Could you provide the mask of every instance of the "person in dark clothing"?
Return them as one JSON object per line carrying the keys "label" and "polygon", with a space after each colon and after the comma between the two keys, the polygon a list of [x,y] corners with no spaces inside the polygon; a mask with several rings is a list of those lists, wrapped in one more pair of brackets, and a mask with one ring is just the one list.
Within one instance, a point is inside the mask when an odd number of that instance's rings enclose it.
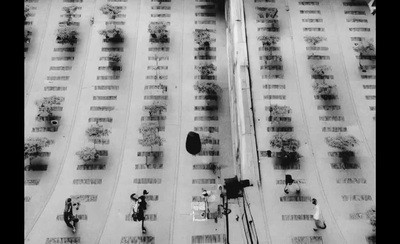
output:
{"label": "person in dark clothing", "polygon": [[144,210],[148,209],[147,208],[146,195],[148,194],[147,190],[143,190],[143,195],[141,195],[138,199],[139,206],[138,207],[138,221],[142,221],[142,233],[146,233],[146,228],[144,226],[144,219],[145,221]]}
{"label": "person in dark clothing", "polygon": [[[67,226],[73,229],[72,230],[75,234],[76,229],[76,225],[75,227],[77,221],[75,221],[75,219],[73,215],[73,206],[71,198],[67,198],[65,201],[64,216],[64,220]],[[73,224],[71,224],[71,221],[73,221]]]}

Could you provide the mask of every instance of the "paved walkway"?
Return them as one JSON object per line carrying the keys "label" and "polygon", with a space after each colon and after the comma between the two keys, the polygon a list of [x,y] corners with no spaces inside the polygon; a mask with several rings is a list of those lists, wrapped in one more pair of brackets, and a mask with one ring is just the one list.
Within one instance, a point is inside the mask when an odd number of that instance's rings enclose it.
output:
{"label": "paved walkway", "polygon": [[[236,173],[233,162],[228,86],[228,66],[223,3],[203,0],[143,1],[109,1],[103,0],[61,1],[25,1],[35,15],[31,17],[33,34],[26,53],[25,90],[26,94],[25,121],[25,133],[27,137],[45,136],[56,142],[45,150],[47,154],[32,161],[32,165],[43,165],[42,169],[25,171],[25,243],[32,243],[226,243],[226,218],[204,219],[194,207],[199,205],[202,187],[218,196],[218,185],[223,183],[223,179],[234,177]],[[302,5],[297,1],[245,1],[245,8],[250,70],[262,185],[247,188],[247,209],[254,218],[255,228],[263,243],[269,239],[273,243],[365,243],[372,229],[363,214],[375,201],[375,135],[373,130],[375,121],[374,68],[363,74],[357,70],[358,62],[351,47],[354,40],[363,37],[375,37],[375,20],[366,6],[349,6],[339,1],[313,1],[319,5]],[[301,143],[299,151],[302,156],[299,168],[283,169],[275,165],[275,158],[264,157],[275,127],[266,120],[271,102],[291,107],[290,123],[285,124]],[[327,36],[327,41],[320,44],[329,49],[314,54],[329,56],[329,60],[317,61],[332,66],[333,81],[338,86],[338,98],[331,104],[324,104],[314,98],[311,83],[309,65],[317,60],[307,60],[308,51],[302,36],[309,34],[302,28],[325,28],[323,33],[310,33]],[[336,134],[324,128],[343,128],[361,141],[355,152],[360,167],[353,169],[336,169],[337,159],[324,141],[324,136]],[[159,134],[165,141],[161,147],[143,147],[139,142],[142,136],[137,128],[153,119],[144,108],[155,100],[165,101],[168,109],[159,116]],[[223,89],[217,103],[207,100],[193,88],[199,74],[195,66],[203,63],[213,63],[216,67],[215,82]],[[64,20],[62,8],[74,4],[79,7],[74,18],[79,33],[77,46],[63,45],[55,43],[55,35],[60,21]],[[229,200],[229,244],[246,244],[246,222],[243,213],[245,205],[239,200]],[[97,121],[112,131],[110,135],[98,141],[95,147],[103,153],[96,162],[86,164],[77,157],[76,152],[86,146],[93,146],[93,142],[86,137],[85,130]],[[54,128],[43,121],[36,121],[37,109],[34,101],[52,95],[62,96],[66,100],[56,108],[55,114],[60,117],[60,125]],[[261,51],[261,42],[256,39],[261,33],[281,37],[274,55],[282,55],[281,71],[260,68],[269,52]],[[148,233],[142,235],[140,225],[129,217],[131,193],[141,194],[144,189],[149,191],[145,225]],[[62,212],[67,196],[80,202],[78,230],[75,234],[63,223]],[[162,44],[150,44],[147,27],[150,22],[163,20],[169,22],[170,42]],[[193,30],[209,28],[215,41],[211,43],[210,59],[205,59],[194,40]],[[192,156],[185,149],[186,136],[189,131],[195,131],[203,137],[211,136],[212,140],[205,144],[200,155]],[[124,30],[124,42],[116,44],[105,43],[97,32],[111,23]],[[310,200],[313,196],[319,200],[328,228],[317,232],[313,232],[312,207]],[[277,29],[266,28],[271,24],[259,20],[257,7],[278,7]],[[300,198],[283,192],[285,172],[300,180],[301,190]],[[107,57],[110,52],[121,54],[122,71],[113,72],[107,69],[108,63]],[[98,10],[106,3],[118,6],[121,12],[113,21]],[[209,162],[216,162],[222,169],[215,174],[207,168]],[[214,203],[210,197],[210,209],[214,211],[220,198],[216,197]],[[327,106],[341,106],[339,111],[323,110]],[[154,159],[150,152],[163,152],[161,157]],[[272,74],[283,74],[282,78],[264,78]],[[338,121],[325,121],[323,118],[345,118]],[[300,14],[309,10],[322,12],[317,14]],[[306,22],[302,19],[319,19],[323,22]],[[164,92],[158,88],[159,83],[168,87]],[[347,19],[364,19],[368,22],[347,21]],[[210,107],[217,105],[217,111],[210,111]],[[94,25],[90,24],[90,17],[94,17]]]}

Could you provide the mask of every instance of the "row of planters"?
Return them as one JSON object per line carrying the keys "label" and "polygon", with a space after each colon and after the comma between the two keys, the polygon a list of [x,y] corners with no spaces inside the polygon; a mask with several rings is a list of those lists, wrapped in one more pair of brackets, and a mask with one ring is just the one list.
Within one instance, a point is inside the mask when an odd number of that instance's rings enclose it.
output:
{"label": "row of planters", "polygon": [[[142,121],[139,131],[142,135],[142,139],[139,139],[139,144],[145,147],[150,147],[150,151],[148,155],[145,151],[145,165],[148,167],[158,159],[162,156],[162,149],[161,147],[166,140],[160,136],[160,129],[162,125],[161,120],[163,112],[167,111],[167,106],[166,101],[158,100],[152,100],[151,104],[144,106],[144,110],[148,113],[149,117],[149,121]],[[169,39],[168,35],[169,33],[167,29],[167,22],[161,21],[151,22],[148,26],[148,31],[150,35],[149,42],[152,44],[162,44],[169,43]],[[167,90],[167,86],[160,82],[156,87],[156,94],[164,94]],[[156,55],[155,54],[154,59],[156,62],[156,69],[155,82],[157,82],[159,78],[159,74],[158,72],[159,68],[158,61],[161,58]],[[157,147],[157,151],[153,151],[154,147]],[[153,160],[152,161],[148,160],[150,156]]]}
{"label": "row of planters", "polygon": [[[352,159],[355,155],[353,148],[359,144],[359,140],[351,135],[343,135],[340,133],[334,136],[329,136],[325,138],[326,145],[338,150],[336,152],[341,162],[340,163],[342,169],[353,168],[349,165],[352,163]],[[312,86],[315,93],[315,97],[324,100],[336,99],[337,91],[337,86],[328,84],[325,80],[327,74],[332,69],[326,65],[315,64],[310,67],[315,80]],[[371,40],[364,40],[354,44],[353,50],[359,53],[359,66],[362,72],[366,72],[363,65],[360,63],[364,55],[373,55],[374,51],[375,50]],[[310,47],[316,47],[320,43],[327,40],[326,37],[318,36],[305,36],[304,39]],[[373,228],[374,233],[376,229],[376,209],[373,205],[365,214]],[[309,48],[312,50],[319,50],[315,48]],[[313,52],[311,56],[315,56]]]}
{"label": "row of planters", "polygon": [[[35,104],[38,108],[38,113],[35,119],[39,122],[43,122],[52,126],[58,126],[61,116],[57,116],[54,112],[63,110],[61,104],[64,102],[65,98],[61,96],[54,95],[49,97],[44,97],[36,101]],[[25,140],[25,145],[24,159],[30,163],[26,166],[28,170],[35,169],[35,167],[43,166],[39,163],[34,165],[32,163],[33,159],[42,157],[47,155],[48,153],[43,152],[43,148],[47,147],[52,144],[54,144],[54,140],[51,140],[45,137],[30,137]],[[70,25],[77,23],[72,21],[72,19],[75,15],[75,11],[79,8],[74,5],[73,6],[63,7],[64,15],[67,19],[59,24],[62,28],[58,29],[56,41],[62,44],[68,43],[72,45],[77,42],[77,31]],[[25,6],[24,17],[26,23],[27,18],[33,16],[30,6]],[[25,29],[25,43],[29,43],[32,32],[29,30]]]}
{"label": "row of planters", "polygon": [[[201,62],[194,67],[198,72],[199,75],[195,76],[196,81],[194,85],[194,89],[200,94],[205,94],[205,113],[208,115],[213,115],[218,112],[218,99],[221,95],[222,91],[221,87],[216,83],[217,77],[215,74],[217,67],[210,61],[205,62]],[[209,55],[210,47],[211,43],[215,41],[215,39],[211,38],[211,31],[207,29],[199,29],[194,31],[194,40],[198,45],[198,53],[199,57],[203,55],[205,60],[210,59]],[[207,135],[202,135],[200,139],[201,143],[205,148],[209,147],[210,151],[213,151],[214,144],[219,144],[219,140],[212,135],[213,131],[209,130]],[[213,160],[208,163],[208,167],[215,175],[219,171],[221,167],[218,163]]]}
{"label": "row of planters", "polygon": [[[326,82],[326,78],[329,78],[329,72],[331,71],[331,67],[327,65],[323,64],[311,64],[312,77],[315,81],[312,85],[316,100],[317,99],[322,99],[323,101],[332,100],[337,98],[337,86]],[[338,153],[338,157],[341,158],[342,168],[346,168],[351,161],[350,159],[355,155],[352,148],[358,144],[358,140],[354,136],[348,135],[343,135],[339,133],[339,134],[333,137],[326,137],[326,142],[331,148],[339,149]],[[322,36],[305,36],[304,39],[307,44],[309,44],[309,47],[315,47],[320,43],[327,40],[327,38]],[[315,50],[314,48],[310,50]],[[311,54],[314,56],[314,53]]]}
{"label": "row of planters", "polygon": [[[24,30],[24,43],[28,44],[29,43],[30,43],[31,38],[32,34],[32,30],[25,27]],[[33,14],[31,11],[31,9],[27,4],[24,8],[24,21],[26,26],[27,20],[28,18],[34,15]]]}
{"label": "row of planters", "polygon": [[[103,141],[111,134],[111,129],[106,128],[101,124],[98,121],[94,124],[92,124],[86,129],[85,134],[89,142],[93,143],[93,146],[87,146],[76,152],[76,154],[80,159],[86,163],[92,163],[97,161],[101,155],[101,151],[95,146],[98,144],[103,144]],[[103,41],[110,44],[123,42],[123,29],[118,28],[114,25],[107,25],[105,29],[99,31],[100,35],[104,36]],[[108,54],[109,70],[114,72],[122,70],[120,63],[122,57],[120,54],[111,52]],[[108,4],[104,4],[98,9],[110,19],[114,19],[120,14],[120,10],[115,6]]]}

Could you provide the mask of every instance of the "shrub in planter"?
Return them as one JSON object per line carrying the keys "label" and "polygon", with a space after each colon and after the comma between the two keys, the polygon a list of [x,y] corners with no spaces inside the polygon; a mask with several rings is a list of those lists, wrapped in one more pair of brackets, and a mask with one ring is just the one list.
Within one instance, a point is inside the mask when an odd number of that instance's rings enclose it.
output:
{"label": "shrub in planter", "polygon": [[331,147],[341,150],[340,155],[343,161],[343,163],[347,163],[348,162],[350,157],[354,155],[354,152],[349,148],[352,148],[358,144],[359,142],[355,137],[350,135],[344,136],[340,134],[339,134],[334,137],[326,137],[325,140],[327,144]]}
{"label": "shrub in planter", "polygon": [[45,137],[39,137],[33,138],[31,137],[27,139],[24,144],[24,157],[25,159],[29,159],[29,163],[31,163],[31,159],[33,159],[39,156],[42,151],[43,148],[48,146],[54,143],[54,141],[49,139]]}
{"label": "shrub in planter", "polygon": [[259,13],[258,14],[260,18],[276,18],[277,16],[278,11],[277,8],[263,7],[257,7],[257,10],[262,11]]}
{"label": "shrub in planter", "polygon": [[121,70],[121,67],[119,66],[117,66],[121,59],[121,55],[116,53],[110,53],[108,57],[109,63],[109,67],[110,65],[111,70],[115,71],[117,70]]}
{"label": "shrub in planter", "polygon": [[326,37],[320,36],[305,36],[304,38],[305,42],[309,44],[314,46],[323,41],[326,41],[327,39]]}
{"label": "shrub in planter", "polygon": [[210,31],[207,29],[203,29],[205,30],[197,30],[194,32],[195,36],[195,42],[200,46],[208,47],[209,46],[211,42],[211,38]]}
{"label": "shrub in planter", "polygon": [[108,27],[104,30],[100,30],[99,33],[105,37],[105,41],[108,42],[122,42],[122,40],[123,30],[120,28],[115,26],[111,28],[109,27]]}
{"label": "shrub in planter", "polygon": [[295,163],[301,156],[296,152],[300,145],[300,142],[291,135],[289,134],[284,134],[280,133],[273,136],[272,140],[270,140],[270,146],[273,148],[280,149],[280,157],[284,158],[285,159],[293,160]]}
{"label": "shrub in planter", "polygon": [[202,76],[209,76],[213,74],[216,69],[216,65],[215,67],[212,63],[210,64],[203,63],[196,67],[198,71],[199,71]]}
{"label": "shrub in planter", "polygon": [[64,27],[59,29],[58,30],[57,37],[56,39],[58,43],[63,44],[69,43],[69,44],[73,45],[77,42],[77,38],[78,32],[73,29],[74,28],[68,27]]}
{"label": "shrub in planter", "polygon": [[216,84],[212,82],[199,81],[198,80],[194,86],[195,90],[196,90],[201,93],[213,94],[217,94],[221,92],[222,90],[219,85]]}
{"label": "shrub in planter", "polygon": [[367,39],[359,42],[354,43],[353,50],[361,54],[360,55],[360,56],[368,54],[370,54],[374,53],[375,49],[374,45],[373,44],[373,39]]}
{"label": "shrub in planter", "polygon": [[49,120],[53,119],[54,115],[53,117],[52,109],[53,105],[60,105],[65,99],[64,97],[56,96],[55,95],[48,97],[44,97],[40,100],[36,101],[35,103],[38,107],[39,113],[36,118],[36,119],[40,121],[40,116],[44,114],[46,115],[47,113],[48,120]]}
{"label": "shrub in planter", "polygon": [[81,149],[81,150],[76,153],[79,157],[81,159],[86,162],[98,159],[99,157],[100,156],[98,151],[95,148],[85,147]]}
{"label": "shrub in planter", "polygon": [[[104,128],[104,126],[97,123],[93,125],[92,125],[86,130],[86,134],[90,139],[95,138],[99,138],[104,136],[108,136],[111,132],[111,130]],[[94,144],[95,146],[96,142],[94,139]]]}
{"label": "shrub in planter", "polygon": [[27,30],[25,30],[24,33],[24,41],[25,43],[29,43],[30,41],[30,37],[32,34],[32,32]]}
{"label": "shrub in planter", "polygon": [[375,206],[371,207],[368,211],[367,209],[366,216],[369,220],[371,225],[372,225],[374,233],[376,230],[376,207]]}
{"label": "shrub in planter", "polygon": [[334,90],[336,89],[336,85],[329,85],[324,81],[315,81],[313,85],[312,86],[316,95],[320,96],[322,99],[326,100],[334,96],[335,95]]}
{"label": "shrub in planter", "polygon": [[150,118],[151,117],[155,114],[160,114],[164,111],[166,111],[167,107],[166,103],[163,101],[153,101],[153,103],[149,106],[146,107],[146,111],[147,109],[149,113]]}
{"label": "shrub in planter", "polygon": [[[150,151],[153,152],[153,146],[162,146],[165,140],[159,136],[158,127],[157,129],[156,124],[152,123],[147,123],[141,125],[140,131],[143,137],[139,142],[142,146],[146,147],[150,147]],[[156,153],[155,155],[154,153],[154,157],[157,157]],[[146,157],[146,165],[147,163],[147,155]]]}
{"label": "shrub in planter", "polygon": [[322,78],[324,74],[332,69],[329,66],[325,65],[312,65],[311,68],[312,71],[315,76],[320,77]]}
{"label": "shrub in planter", "polygon": [[355,43],[352,49],[360,54],[359,59],[359,65],[362,71],[365,72],[364,68],[361,63],[361,60],[364,54],[365,55],[374,54],[375,50],[375,48],[373,44],[373,39],[366,39],[368,40],[363,40],[360,42]]}
{"label": "shrub in planter", "polygon": [[168,42],[168,30],[166,29],[167,25],[167,23],[163,21],[158,21],[160,22],[151,22],[148,27],[148,31],[150,34],[152,38],[150,40],[151,42],[155,42],[164,43]]}
{"label": "shrub in planter", "polygon": [[108,4],[106,4],[100,7],[100,12],[101,10],[103,14],[108,15],[109,18],[111,19],[115,19],[116,17],[120,12],[120,10],[115,6]]}
{"label": "shrub in planter", "polygon": [[275,104],[273,105],[271,105],[269,109],[270,113],[269,121],[270,121],[273,123],[280,123],[280,117],[284,116],[290,113],[291,110],[289,106],[282,106]]}
{"label": "shrub in planter", "polygon": [[65,12],[65,16],[67,19],[66,24],[69,25],[72,23],[72,16],[73,18],[75,11],[79,8],[75,5],[71,5],[73,6],[69,6],[63,7],[63,9]]}
{"label": "shrub in planter", "polygon": [[275,36],[261,36],[256,39],[260,41],[263,43],[263,46],[273,46],[277,44],[280,40],[280,38]]}
{"label": "shrub in planter", "polygon": [[33,15],[31,13],[30,11],[30,7],[29,6],[25,6],[24,11],[24,20],[26,21],[27,18]]}

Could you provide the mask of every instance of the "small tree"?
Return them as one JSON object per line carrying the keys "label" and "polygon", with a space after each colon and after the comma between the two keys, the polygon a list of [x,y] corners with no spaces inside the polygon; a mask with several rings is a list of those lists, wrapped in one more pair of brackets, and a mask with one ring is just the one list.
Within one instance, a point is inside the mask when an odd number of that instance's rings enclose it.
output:
{"label": "small tree", "polygon": [[78,32],[73,29],[70,27],[65,27],[58,29],[57,37],[56,39],[58,43],[64,44],[68,43],[72,45],[73,45],[77,42],[77,38]]}
{"label": "small tree", "polygon": [[[90,139],[95,139],[100,138],[104,136],[108,136],[111,132],[112,131],[103,127],[105,126],[98,124],[98,121],[97,123],[93,125],[93,124],[86,130],[86,134],[89,138]],[[96,144],[96,140],[93,140],[94,146],[94,148]]]}
{"label": "small tree", "polygon": [[[139,130],[144,138],[138,142],[145,147],[150,147],[150,151],[153,152],[153,146],[157,146],[155,145],[161,146],[165,140],[159,136],[157,125],[153,123],[144,123],[146,124],[142,124],[140,129]],[[147,164],[147,155],[146,157],[146,166]],[[155,158],[158,155],[154,155]]]}
{"label": "small tree", "polygon": [[274,18],[278,17],[277,15],[278,11],[277,8],[263,7],[257,7],[257,10],[262,11],[258,13],[259,17],[262,18]]}
{"label": "small tree", "polygon": [[196,90],[201,93],[213,94],[217,94],[221,92],[222,90],[219,85],[216,84],[212,82],[199,81],[198,80],[194,86],[195,90]]}
{"label": "small tree", "polygon": [[31,166],[31,160],[37,157],[39,157],[41,152],[44,147],[48,147],[50,145],[54,143],[54,141],[49,139],[45,137],[37,137],[35,138],[29,137],[24,144],[24,157],[25,159],[29,159],[29,163]]}
{"label": "small tree", "polygon": [[196,66],[197,70],[199,71],[202,76],[209,76],[213,74],[216,69],[216,66],[213,64],[212,63],[210,64],[203,63],[198,66]]}
{"label": "small tree", "polygon": [[269,109],[270,113],[269,121],[270,121],[273,123],[280,123],[280,117],[283,116],[287,115],[291,111],[289,106],[282,106],[275,104],[273,105],[271,105]]}
{"label": "small tree", "polygon": [[281,157],[289,159],[296,161],[300,158],[300,155],[296,152],[300,145],[300,142],[292,136],[292,135],[279,133],[273,136],[272,140],[270,140],[270,146],[273,148],[281,149],[280,150]]}
{"label": "small tree", "polygon": [[211,39],[210,30],[206,29],[201,29],[203,30],[197,30],[194,32],[195,36],[195,42],[200,46],[209,46],[211,42]]}
{"label": "small tree", "polygon": [[327,39],[326,37],[320,36],[305,36],[304,38],[305,42],[311,45],[315,46],[319,43],[323,41],[326,41]]}
{"label": "small tree", "polygon": [[314,75],[319,76],[317,77],[323,78],[323,75],[326,75],[324,74],[332,69],[329,66],[325,65],[313,65],[312,64],[311,69]]}
{"label": "small tree", "polygon": [[268,48],[270,52],[270,56],[272,56],[272,48],[269,47],[274,46],[280,41],[280,38],[275,36],[261,36],[256,39],[260,41],[261,41],[263,45],[263,47],[268,47]]}
{"label": "small tree", "polygon": [[350,150],[360,142],[355,138],[356,137],[350,135],[344,136],[340,134],[339,134],[334,137],[326,137],[325,140],[327,144],[331,147],[341,150],[340,155],[343,161],[343,163],[348,163],[348,162],[350,158],[354,153]]}
{"label": "small tree", "polygon": [[322,81],[315,81],[313,85],[312,86],[314,90],[314,91],[317,95],[321,96],[322,99],[326,100],[333,96],[335,93],[336,85],[331,85],[327,84],[324,80]]}
{"label": "small tree", "polygon": [[118,14],[120,13],[120,10],[115,6],[108,4],[104,4],[106,5],[101,6],[100,11],[102,11],[103,14],[108,15],[109,18],[111,19],[115,19]]}
{"label": "small tree", "polygon": [[37,115],[36,119],[40,121],[40,115],[41,117],[44,113],[48,118],[49,120],[53,119],[52,107],[55,105],[59,105],[66,99],[63,97],[58,96],[52,95],[54,96],[46,97],[42,98],[42,99],[35,102],[36,106],[37,105],[39,110],[39,114]]}
{"label": "small tree", "polygon": [[24,20],[26,21],[27,18],[33,15],[32,14],[30,11],[30,7],[29,6],[25,6],[24,11]]}
{"label": "small tree", "polygon": [[167,23],[163,21],[158,21],[160,22],[151,22],[148,27],[148,31],[150,34],[152,38],[150,41],[153,42],[165,43],[169,41],[168,36]]}
{"label": "small tree", "polygon": [[377,231],[376,230],[376,208],[377,207],[373,206],[368,210],[367,209],[366,215],[369,220],[371,225],[372,225],[373,229],[373,232]]}
{"label": "small tree", "polygon": [[74,15],[74,14],[78,7],[75,5],[71,5],[73,6],[63,7],[63,9],[65,12],[65,17],[67,17],[66,25],[69,26],[72,22],[72,18]]}
{"label": "small tree", "polygon": [[363,40],[359,42],[354,43],[353,50],[359,53],[359,65],[362,70],[363,71],[365,72],[364,68],[361,63],[361,60],[364,54],[365,55],[371,54],[375,52],[375,48],[373,44],[373,39],[366,39],[368,40]]}
{"label": "small tree", "polygon": [[104,36],[106,42],[121,42],[123,37],[122,38],[123,32],[124,31],[120,28],[115,26],[113,27],[112,28],[107,26],[107,28],[99,31],[99,34]]}
{"label": "small tree", "polygon": [[100,155],[99,154],[98,150],[94,149],[96,148],[85,147],[76,153],[79,157],[81,159],[86,162],[98,159]]}
{"label": "small tree", "polygon": [[155,100],[151,105],[146,108],[148,110],[149,114],[150,117],[152,118],[154,114],[160,114],[164,111],[166,111],[167,107],[166,103],[163,101],[159,101]]}
{"label": "small tree", "polygon": [[109,56],[108,57],[110,69],[114,71],[119,70],[121,70],[121,67],[117,65],[119,64],[117,63],[119,63],[121,59],[121,55],[116,53],[109,53]]}
{"label": "small tree", "polygon": [[24,41],[25,43],[29,43],[30,41],[30,37],[32,34],[32,32],[27,30],[25,30],[24,33]]}

